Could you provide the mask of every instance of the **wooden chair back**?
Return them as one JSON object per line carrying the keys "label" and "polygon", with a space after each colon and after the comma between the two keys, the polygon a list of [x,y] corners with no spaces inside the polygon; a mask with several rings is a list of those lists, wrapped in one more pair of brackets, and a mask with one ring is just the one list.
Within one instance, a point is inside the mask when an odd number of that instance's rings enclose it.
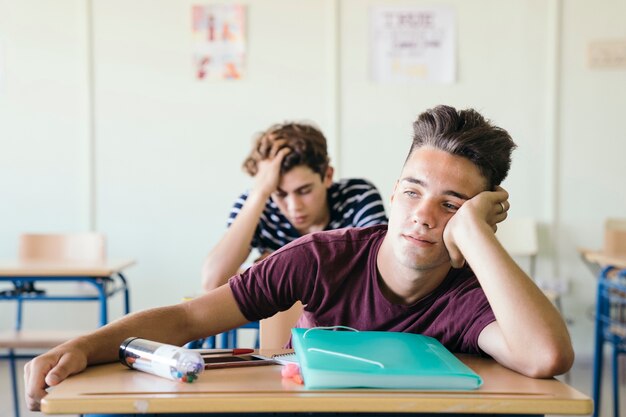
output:
{"label": "wooden chair back", "polygon": [[535,279],[535,270],[536,258],[539,252],[538,235],[538,230],[536,222],[533,218],[508,218],[503,222],[498,225],[496,236],[506,251],[514,258],[527,258],[530,265],[527,271],[531,278]]}
{"label": "wooden chair back", "polygon": [[260,321],[259,329],[260,333],[260,349],[282,349],[286,345],[290,338],[291,334],[291,330],[296,324],[303,311],[303,306],[299,301],[288,310],[280,312],[269,318]]}
{"label": "wooden chair back", "polygon": [[48,234],[32,234],[23,234],[19,237],[18,250],[18,256],[20,260],[39,261],[70,261],[93,262],[101,262],[106,260],[106,240],[104,235],[99,233]]}
{"label": "wooden chair back", "polygon": [[626,256],[626,218],[610,218],[605,221],[604,251],[607,255],[616,256]]}

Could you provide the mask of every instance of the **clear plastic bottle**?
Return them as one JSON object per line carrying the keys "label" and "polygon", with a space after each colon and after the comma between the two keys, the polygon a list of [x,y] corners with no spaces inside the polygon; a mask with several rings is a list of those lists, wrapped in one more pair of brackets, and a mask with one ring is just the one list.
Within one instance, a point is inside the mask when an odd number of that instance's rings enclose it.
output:
{"label": "clear plastic bottle", "polygon": [[191,350],[177,346],[165,344],[145,339],[134,337],[126,339],[120,346],[119,351],[119,360],[129,368],[138,370],[166,378],[190,383],[197,379],[198,375],[204,371],[204,361],[200,354]]}

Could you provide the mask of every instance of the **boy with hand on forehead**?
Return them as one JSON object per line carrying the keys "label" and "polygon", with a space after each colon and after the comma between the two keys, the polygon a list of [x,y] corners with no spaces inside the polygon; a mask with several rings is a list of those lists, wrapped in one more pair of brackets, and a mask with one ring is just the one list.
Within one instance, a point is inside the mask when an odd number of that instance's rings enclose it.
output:
{"label": "boy with hand on forehead", "polygon": [[334,168],[330,165],[326,139],[321,131],[313,125],[304,123],[286,123],[272,126],[255,138],[251,151],[243,164],[244,171],[255,179],[252,189],[243,193],[234,204],[228,223],[229,229],[204,260],[202,272],[202,285],[205,292],[225,284],[230,277],[234,275],[253,249],[260,253],[258,261],[295,239],[312,232],[349,227],[362,227],[387,223],[383,202],[376,187],[366,180],[353,178],[333,182]]}
{"label": "boy with hand on forehead", "polygon": [[446,106],[438,106],[419,115],[414,124],[413,144],[392,193],[389,225],[343,229],[309,234],[285,246],[217,289],[189,302],[131,314],[88,335],[68,342],[32,360],[25,367],[26,398],[30,409],[38,409],[46,387],[54,385],[91,364],[115,361],[119,345],[126,337],[135,336],[177,345],[222,332],[285,310],[299,300],[305,305],[301,325],[316,326],[344,325],[361,330],[378,330],[420,333],[436,338],[451,351],[489,355],[504,366],[531,377],[549,377],[566,372],[572,365],[574,354],[566,325],[557,310],[500,245],[494,234],[495,225],[507,218],[508,193],[498,185],[507,175],[514,143],[506,131],[493,125],[474,110],[459,110]]}

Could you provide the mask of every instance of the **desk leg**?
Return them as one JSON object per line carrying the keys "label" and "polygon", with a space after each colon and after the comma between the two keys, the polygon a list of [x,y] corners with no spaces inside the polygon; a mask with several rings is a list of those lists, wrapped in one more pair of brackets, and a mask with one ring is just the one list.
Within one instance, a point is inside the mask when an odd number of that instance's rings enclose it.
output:
{"label": "desk leg", "polygon": [[9,353],[8,355],[12,384],[14,407],[14,413],[15,417],[20,417],[19,411],[20,397],[19,399],[17,380],[16,360],[17,360],[14,349],[9,349]]}
{"label": "desk leg", "polygon": [[128,288],[127,281],[123,275],[122,273],[117,273],[118,277],[119,277],[123,284],[124,292],[124,301],[125,315],[129,314],[130,312],[129,292]]}
{"label": "desk leg", "polygon": [[613,387],[612,391],[613,395],[613,406],[614,410],[613,413],[614,417],[618,417],[620,415],[619,400],[619,357],[620,351],[619,347],[616,343],[613,348],[612,369],[612,381]]}
{"label": "desk leg", "polygon": [[16,309],[17,307],[16,315],[16,319],[15,330],[21,330],[22,326],[23,308],[23,301],[22,296],[23,295],[19,294],[16,300]]}
{"label": "desk leg", "polygon": [[595,335],[595,344],[593,374],[593,385],[592,389],[593,393],[593,417],[599,417],[600,401],[602,380],[603,362],[604,354],[603,350],[604,346],[604,324],[601,317],[607,317],[608,307],[608,303],[604,299],[604,292],[605,290],[602,278],[598,280],[596,304]]}
{"label": "desk leg", "polygon": [[94,283],[98,291],[99,295],[98,297],[100,301],[100,325],[101,327],[107,324],[108,320],[107,296],[103,280],[99,279]]}

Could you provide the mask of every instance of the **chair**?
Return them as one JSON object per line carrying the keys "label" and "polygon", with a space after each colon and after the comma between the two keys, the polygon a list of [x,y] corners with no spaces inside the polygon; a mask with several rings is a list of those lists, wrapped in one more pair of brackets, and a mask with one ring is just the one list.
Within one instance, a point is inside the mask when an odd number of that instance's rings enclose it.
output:
{"label": "chair", "polygon": [[291,337],[291,330],[296,324],[303,311],[303,306],[301,302],[297,302],[288,310],[280,312],[269,318],[260,321],[259,329],[260,337],[260,347],[263,349],[283,349]]}
{"label": "chair", "polygon": [[507,252],[514,258],[527,258],[528,262],[528,273],[531,278],[535,279],[536,265],[536,259],[539,251],[537,225],[534,219],[530,218],[508,218],[498,225],[496,236]]}
{"label": "chair", "polygon": [[236,329],[233,329],[216,336],[215,339],[215,344],[219,344],[222,348],[236,348],[238,344],[238,331],[248,329],[255,331],[254,342],[253,348],[259,348],[260,344],[260,337],[259,322],[250,322]]}
{"label": "chair", "polygon": [[230,349],[238,347],[238,330],[251,329],[255,331],[254,348],[259,348],[260,344],[259,339],[259,322],[250,322],[235,329],[232,329],[217,335],[195,340],[187,343],[184,347],[191,349],[199,349],[230,348]]}
{"label": "chair", "polygon": [[[612,373],[614,417],[619,417],[619,355],[626,353],[626,269],[619,269],[613,266],[605,266],[599,274],[596,304],[595,325],[595,350],[593,378],[594,417],[598,417],[601,394],[601,388],[604,354],[604,345],[608,342],[612,347]],[[604,244],[603,253],[610,256],[626,257],[626,218],[610,218],[605,221],[604,230]]]}
{"label": "chair", "polygon": [[[14,331],[0,331],[0,348],[7,349],[9,354],[0,355],[0,359],[8,359],[12,383],[15,417],[19,417],[19,402],[16,363],[17,359],[31,359],[36,354],[18,354],[15,349],[50,349],[83,333],[79,331],[58,331],[54,330],[38,331],[22,330],[22,321],[23,303],[29,299],[36,300],[46,299],[45,290],[35,288],[34,281],[16,279],[14,283],[14,289],[4,293],[10,293],[17,305],[17,313]],[[106,260],[105,243],[105,236],[95,233],[85,233],[81,234],[24,234],[19,237],[18,248],[18,261],[35,262],[51,262],[62,261],[85,262],[101,262]],[[58,297],[65,301],[81,298],[63,297]]]}
{"label": "chair", "polygon": [[626,269],[619,270],[612,266],[607,266],[602,270],[598,282],[595,322],[595,348],[593,378],[594,417],[599,417],[604,351],[604,345],[608,342],[612,347],[612,358],[613,412],[614,417],[619,417],[620,413],[619,402],[619,354],[626,354]]}
{"label": "chair", "polygon": [[622,218],[610,218],[605,221],[604,248],[604,253],[608,255],[626,256],[626,219]]}
{"label": "chair", "polygon": [[539,251],[538,234],[538,226],[536,222],[533,218],[508,218],[503,222],[498,225],[496,236],[505,249],[517,262],[528,267],[524,268],[528,274],[541,288],[546,297],[551,300],[560,312],[562,312],[561,297],[563,289],[552,285],[545,285],[546,283],[538,282],[536,275],[536,262]]}
{"label": "chair", "polygon": [[106,260],[106,243],[104,235],[97,233],[82,233],[78,234],[24,234],[20,235],[18,245],[18,256],[20,260],[41,261],[67,261],[90,262],[100,262]]}

